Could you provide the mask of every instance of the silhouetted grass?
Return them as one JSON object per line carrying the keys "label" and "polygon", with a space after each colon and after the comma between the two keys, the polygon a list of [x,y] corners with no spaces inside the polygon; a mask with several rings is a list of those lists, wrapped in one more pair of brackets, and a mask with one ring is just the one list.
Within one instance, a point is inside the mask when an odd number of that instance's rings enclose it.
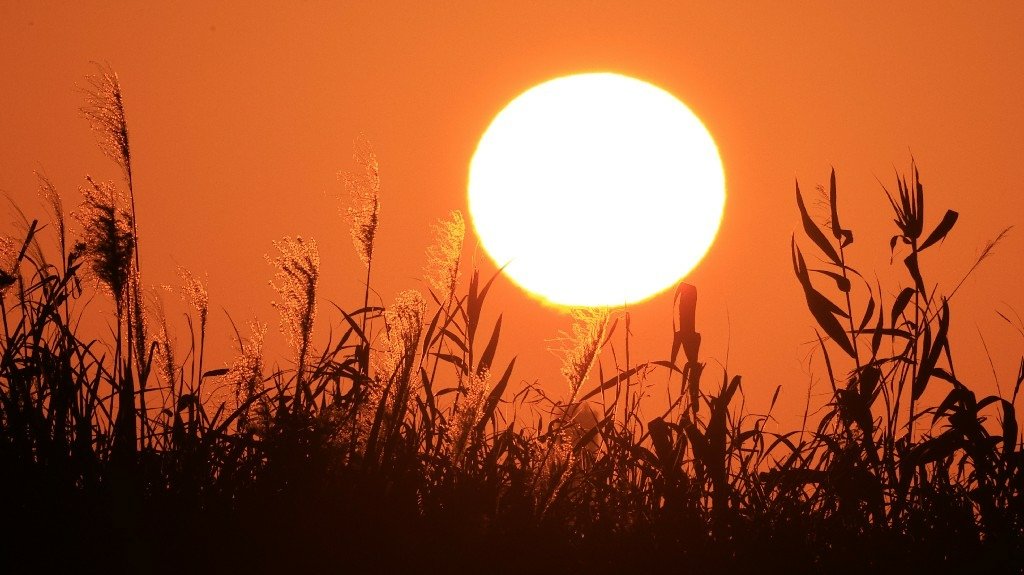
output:
{"label": "silhouetted grass", "polygon": [[[69,246],[59,195],[45,178],[40,184],[53,209],[60,262],[46,261],[37,222],[27,222],[20,240],[7,242],[0,282],[4,337],[0,362],[1,562],[27,570],[48,569],[107,572],[414,572],[641,572],[654,569],[688,572],[883,572],[1021,572],[1024,521],[1022,451],[1013,408],[1024,376],[1024,359],[1011,397],[978,397],[952,368],[949,332],[951,305],[926,284],[921,255],[951,231],[958,215],[950,210],[931,231],[924,226],[924,193],[916,168],[891,197],[897,228],[890,248],[903,259],[908,287],[886,290],[865,280],[846,258],[854,234],[840,225],[834,171],[828,189],[829,222],[814,223],[797,189],[798,214],[822,268],[811,268],[794,237],[793,268],[815,322],[832,398],[803,428],[781,434],[764,430],[771,414],[751,415],[736,405],[743,392],[740,376],[705,373],[696,323],[696,289],[683,283],[676,292],[670,357],[635,364],[612,343],[620,332],[628,344],[629,314],[614,310],[580,310],[563,339],[565,393],[554,398],[535,386],[513,387],[515,362],[495,364],[503,319],[484,324],[482,313],[493,279],[460,268],[465,225],[458,211],[436,226],[437,244],[428,251],[429,292],[403,291],[392,304],[371,306],[369,281],[380,204],[377,158],[364,140],[356,153],[366,175],[344,178],[356,204],[350,211],[354,244],[366,268],[367,293],[359,309],[318,309],[319,258],[314,240],[284,238],[272,257],[282,328],[295,351],[288,368],[269,368],[263,353],[264,325],[254,321],[246,338],[236,329],[239,355],[229,368],[208,370],[203,365],[208,297],[201,280],[183,271],[184,292],[193,309],[187,346],[176,346],[158,305],[144,314],[125,111],[115,74],[102,70],[90,93],[87,114],[99,127],[102,145],[123,171],[124,185],[89,180],[78,216],[84,235]],[[83,341],[76,333],[94,287],[102,287],[116,308],[111,341]],[[640,403],[653,381],[670,405],[656,416],[642,414]],[[315,342],[313,323],[327,321],[334,336]],[[943,387],[939,405],[923,404],[925,389]]]}

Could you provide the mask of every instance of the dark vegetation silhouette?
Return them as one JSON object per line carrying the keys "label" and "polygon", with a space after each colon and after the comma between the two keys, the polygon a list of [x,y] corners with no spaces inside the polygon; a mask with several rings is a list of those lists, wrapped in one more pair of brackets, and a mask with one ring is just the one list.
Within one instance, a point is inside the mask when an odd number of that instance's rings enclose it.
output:
{"label": "dark vegetation silhouette", "polygon": [[[553,398],[534,385],[513,386],[515,361],[495,365],[502,321],[481,321],[492,279],[459,269],[465,225],[458,211],[436,225],[437,243],[429,250],[428,293],[403,292],[389,305],[371,305],[369,282],[380,204],[377,159],[364,139],[357,142],[358,173],[344,175],[355,244],[368,287],[360,309],[317,306],[317,243],[294,237],[275,242],[275,305],[294,354],[284,368],[266,366],[261,347],[266,327],[255,321],[246,337],[237,329],[238,357],[229,368],[210,369],[202,363],[209,301],[202,280],[183,271],[183,293],[192,306],[186,347],[175,346],[160,305],[149,298],[141,276],[129,143],[120,88],[113,72],[103,68],[89,82],[86,111],[105,151],[123,171],[123,183],[86,181],[83,203],[75,212],[81,235],[69,238],[59,194],[44,177],[39,183],[54,212],[47,227],[28,220],[17,240],[7,242],[0,280],[4,332],[0,360],[0,556],[6,572],[66,569],[81,572],[642,572],[655,569],[682,572],[948,572],[1021,572],[1024,471],[1014,406],[1024,375],[1024,359],[1010,397],[979,397],[954,371],[949,336],[951,305],[925,281],[925,254],[951,232],[958,215],[949,210],[935,227],[925,226],[924,194],[916,166],[890,196],[897,226],[889,248],[904,261],[907,288],[872,285],[846,259],[854,234],[840,225],[834,170],[827,190],[828,222],[816,224],[797,188],[797,206],[806,240],[792,240],[793,268],[814,321],[831,391],[827,405],[805,416],[803,428],[782,434],[765,430],[771,415],[744,412],[740,376],[706,373],[695,319],[696,290],[684,283],[676,291],[670,354],[661,361],[631,362],[627,313],[613,310],[578,310],[563,343],[567,395]],[[115,310],[110,341],[82,340],[77,333],[95,289],[106,293]],[[669,397],[669,408],[654,418],[638,407],[650,385]],[[333,330],[327,341],[313,341],[313,323],[327,321]],[[59,260],[49,261],[41,241],[55,238]],[[939,387],[940,402],[927,405],[925,391]],[[813,250],[820,268],[810,267],[801,245]],[[987,245],[977,263],[989,256],[998,239]]]}

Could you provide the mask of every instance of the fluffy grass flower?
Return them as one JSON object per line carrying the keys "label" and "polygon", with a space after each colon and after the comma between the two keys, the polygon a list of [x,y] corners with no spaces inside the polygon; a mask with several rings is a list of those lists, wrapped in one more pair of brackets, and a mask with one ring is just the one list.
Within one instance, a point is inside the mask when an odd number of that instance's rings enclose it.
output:
{"label": "fluffy grass flower", "polygon": [[[264,362],[263,357],[264,337],[267,329],[266,325],[254,320],[250,325],[250,338],[239,340],[239,355],[235,357],[225,377],[227,382],[234,388],[236,406],[240,407],[248,402],[258,393],[262,390],[264,378]],[[252,411],[254,407],[250,406],[239,414],[239,427],[245,429],[252,421]],[[260,402],[262,407],[266,407],[265,403]]]}
{"label": "fluffy grass flower", "polygon": [[[460,386],[463,396],[461,402],[456,406],[452,424],[449,429],[453,458],[457,463],[461,460],[464,452],[469,444],[469,440],[480,419],[480,415],[489,389],[490,372],[486,369],[482,373],[465,376],[468,381]],[[461,370],[459,378],[463,377]]]}
{"label": "fluffy grass flower", "polygon": [[423,326],[423,319],[426,309],[426,303],[421,293],[416,290],[405,290],[396,297],[395,302],[384,311],[385,330],[382,336],[383,352],[378,373],[385,378],[397,378],[401,381],[407,380],[410,376],[412,365],[417,353],[417,349]]}
{"label": "fluffy grass flower", "polygon": [[158,373],[172,391],[178,382],[178,371],[174,351],[175,345],[167,323],[165,311],[160,298],[154,294],[152,307],[156,317],[157,328],[153,343],[154,347],[154,355]]}
{"label": "fluffy grass flower", "polygon": [[587,378],[598,356],[604,340],[609,319],[609,311],[604,308],[581,308],[571,311],[573,322],[570,333],[563,338],[567,345],[562,351],[563,355],[562,375],[567,379],[570,389],[570,403],[575,399],[580,387]]}
{"label": "fluffy grass flower", "polygon": [[443,297],[443,301],[449,301],[455,291],[459,276],[459,266],[462,253],[465,235],[465,221],[460,211],[454,209],[447,220],[439,220],[433,227],[436,242],[427,249],[428,262],[426,267],[427,279],[436,295]]}
{"label": "fluffy grass flower", "polygon": [[351,204],[347,209],[347,216],[351,223],[351,234],[358,257],[368,268],[372,260],[374,243],[379,220],[379,201],[380,181],[378,160],[369,142],[364,135],[360,134],[355,143],[354,160],[361,170],[357,172],[340,172],[339,177],[350,197]]}
{"label": "fluffy grass flower", "polygon": [[102,285],[106,287],[115,299],[119,307],[123,304],[131,273],[132,258],[135,246],[135,237],[133,231],[133,220],[124,195],[112,182],[98,182],[87,176],[89,185],[80,189],[84,200],[75,216],[82,227],[82,239],[77,246],[89,263],[89,268]]}
{"label": "fluffy grass flower", "polygon": [[63,205],[60,195],[50,180],[44,175],[39,172],[35,172],[39,186],[39,194],[51,210],[52,220],[56,226],[58,237],[58,246],[60,250],[62,258],[66,258],[66,248],[67,230]]}
{"label": "fluffy grass flower", "polygon": [[208,317],[209,297],[204,281],[200,280],[188,270],[179,266],[177,270],[182,281],[182,299],[188,303],[199,313],[201,329],[205,329]]}
{"label": "fluffy grass flower", "polygon": [[300,237],[287,237],[273,243],[280,255],[272,258],[268,254],[267,259],[277,270],[271,285],[279,294],[280,299],[271,303],[279,312],[281,317],[280,324],[282,331],[297,353],[297,359],[300,369],[306,363],[311,335],[316,312],[315,298],[319,274],[320,260],[316,242],[312,240],[304,240]]}
{"label": "fluffy grass flower", "polygon": [[107,66],[97,65],[98,73],[85,77],[89,86],[83,89],[86,103],[80,110],[89,121],[92,129],[97,136],[100,149],[122,169],[126,181],[131,183],[131,157],[123,97],[117,74]]}
{"label": "fluffy grass flower", "polygon": [[4,293],[9,287],[15,283],[17,277],[18,251],[18,245],[13,239],[7,236],[0,236],[0,294]]}

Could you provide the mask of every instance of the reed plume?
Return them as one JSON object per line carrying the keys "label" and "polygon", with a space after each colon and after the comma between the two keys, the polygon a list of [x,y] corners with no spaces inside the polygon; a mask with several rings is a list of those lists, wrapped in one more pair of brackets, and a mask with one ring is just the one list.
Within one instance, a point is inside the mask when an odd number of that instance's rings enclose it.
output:
{"label": "reed plume", "polygon": [[573,320],[571,331],[564,339],[568,345],[562,350],[563,356],[563,364],[560,373],[566,378],[570,388],[570,404],[574,401],[581,386],[586,380],[598,356],[604,340],[610,314],[606,308],[580,308],[572,311],[571,316]]}
{"label": "reed plume", "polygon": [[415,290],[406,290],[397,296],[393,305],[384,311],[385,328],[382,337],[383,350],[377,362],[376,380],[369,394],[373,401],[374,417],[367,435],[366,448],[368,455],[374,459],[380,457],[382,461],[391,454],[408,410],[411,406],[411,399],[418,391],[418,377],[414,378],[413,373],[426,307],[422,294]]}
{"label": "reed plume", "polygon": [[182,299],[193,307],[199,314],[201,330],[204,331],[207,323],[209,302],[209,296],[203,281],[199,279],[188,270],[179,266],[178,272],[182,282]]}
{"label": "reed plume", "polygon": [[490,374],[488,369],[481,372],[463,376],[463,372],[458,372],[460,379],[464,378],[469,381],[459,383],[464,398],[456,407],[452,425],[449,430],[453,459],[458,465],[461,461],[463,454],[469,443],[470,437],[480,418],[485,399],[490,389]]}
{"label": "reed plume", "polygon": [[459,270],[465,235],[465,222],[462,214],[458,209],[449,213],[449,220],[440,220],[432,226],[435,234],[435,243],[429,247],[427,251],[428,261],[426,269],[426,278],[437,296],[444,298],[440,301],[449,302],[455,292],[459,276]]}
{"label": "reed plume", "polygon": [[126,181],[131,185],[132,176],[131,169],[131,156],[123,97],[117,74],[109,66],[97,65],[98,73],[85,77],[89,86],[83,90],[86,102],[80,110],[89,121],[92,129],[97,136],[99,145],[104,154],[121,168]]}
{"label": "reed plume", "polygon": [[312,240],[305,241],[300,237],[293,238],[287,237],[273,243],[281,255],[271,258],[268,254],[267,259],[277,270],[271,285],[279,294],[280,300],[271,303],[280,312],[280,328],[296,352],[297,372],[297,386],[295,400],[296,407],[301,406],[304,382],[304,373],[309,357],[311,336],[316,312],[315,298],[319,274],[320,260],[316,242]]}
{"label": "reed plume", "polygon": [[351,224],[351,234],[358,257],[369,268],[372,262],[374,243],[378,225],[380,180],[378,160],[369,141],[361,133],[354,143],[353,159],[360,168],[362,172],[352,172],[348,171],[339,173],[339,178],[343,183],[350,198],[351,203],[346,212]]}
{"label": "reed plume", "polygon": [[198,363],[193,365],[195,372],[193,381],[198,382],[199,387],[194,391],[201,394],[204,370],[205,342],[208,315],[209,297],[207,290],[203,282],[186,269],[179,265],[178,272],[182,282],[182,289],[181,296],[183,300],[196,310],[199,316],[199,343],[197,355]]}
{"label": "reed plume", "polygon": [[164,308],[160,299],[155,296],[154,303],[151,307],[155,312],[157,328],[153,344],[158,373],[165,381],[172,394],[178,381],[176,364],[174,351],[175,343],[169,329]]}
{"label": "reed plume", "polygon": [[80,189],[84,200],[75,216],[82,227],[82,237],[77,247],[83,254],[94,276],[109,292],[114,298],[119,310],[123,307],[130,277],[132,258],[135,246],[135,237],[133,233],[133,217],[126,208],[126,198],[112,182],[98,182],[87,176],[89,185]]}
{"label": "reed plume", "polygon": [[380,368],[384,377],[398,382],[407,381],[410,377],[422,330],[426,304],[422,294],[416,290],[406,290],[397,295],[395,301],[384,313],[385,331],[382,337],[384,352],[381,357]]}
{"label": "reed plume", "polygon": [[18,251],[18,244],[13,238],[6,236],[0,236],[0,295],[2,295],[9,287],[15,283],[17,277]]}
{"label": "reed plume", "polygon": [[148,371],[148,366],[146,361],[147,355],[148,330],[147,325],[147,311],[143,301],[143,291],[140,273],[138,267],[130,267],[129,274],[129,296],[130,312],[128,317],[130,328],[128,332],[128,338],[133,347],[135,365],[140,378],[140,384],[144,389],[145,381],[145,376]]}
{"label": "reed plume", "polygon": [[[233,387],[237,406],[243,406],[250,402],[254,396],[262,390],[264,379],[264,369],[263,350],[266,325],[255,320],[250,323],[250,337],[246,339],[239,339],[239,354],[233,361],[225,377],[227,382]],[[248,406],[239,413],[239,429],[246,429],[252,422],[252,407]]]}
{"label": "reed plume", "polygon": [[57,228],[58,240],[58,245],[62,259],[66,261],[67,255],[66,250],[67,230],[62,200],[54,185],[45,175],[39,172],[35,172],[38,182],[40,195],[46,203],[51,209],[53,221]]}

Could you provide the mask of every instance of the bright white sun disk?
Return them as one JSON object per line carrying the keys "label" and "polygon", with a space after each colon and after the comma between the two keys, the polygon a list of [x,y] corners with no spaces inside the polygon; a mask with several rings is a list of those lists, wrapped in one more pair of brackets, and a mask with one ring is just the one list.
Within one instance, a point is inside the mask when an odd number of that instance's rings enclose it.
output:
{"label": "bright white sun disk", "polygon": [[697,265],[711,246],[721,220],[725,198],[723,170],[715,143],[699,119],[676,97],[648,83],[617,74],[601,73],[566,76],[535,86],[512,101],[495,118],[483,136],[470,164],[469,205],[475,230],[488,255],[523,289],[546,302],[567,306],[607,306],[641,301],[674,285]]}

